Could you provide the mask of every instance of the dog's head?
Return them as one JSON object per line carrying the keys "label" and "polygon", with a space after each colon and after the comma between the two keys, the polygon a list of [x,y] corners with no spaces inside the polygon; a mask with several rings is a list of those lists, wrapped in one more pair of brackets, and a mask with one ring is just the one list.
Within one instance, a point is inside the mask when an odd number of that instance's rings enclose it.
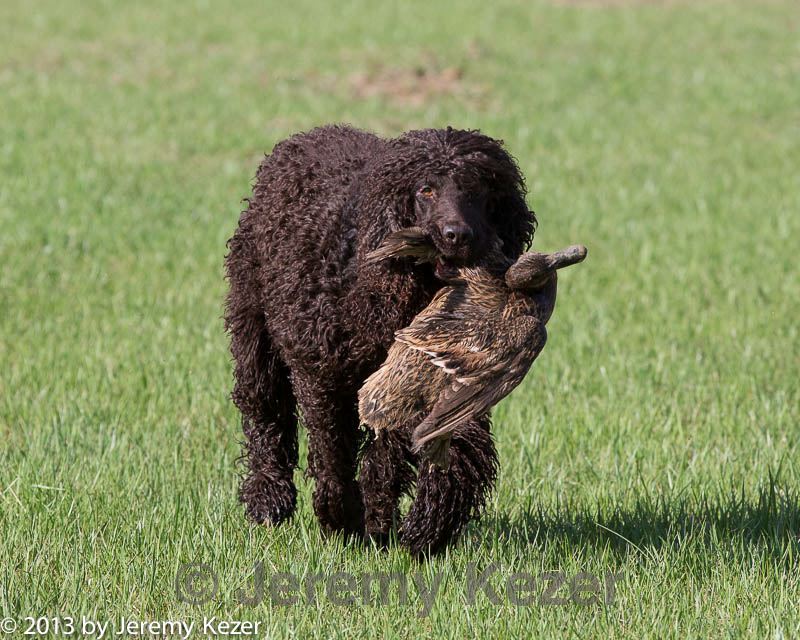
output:
{"label": "dog's head", "polygon": [[421,227],[428,233],[445,260],[457,265],[475,265],[500,240],[509,258],[515,259],[529,246],[535,229],[536,219],[525,203],[525,185],[515,161],[502,147],[502,143],[479,133],[448,128],[443,130],[423,130],[410,132],[393,141],[396,153],[393,167],[396,171],[395,189],[401,189],[398,195],[403,203],[402,225]]}
{"label": "dog's head", "polygon": [[426,230],[444,257],[465,263],[471,262],[485,253],[487,243],[493,234],[487,205],[488,193],[483,185],[478,184],[471,188],[465,188],[457,182],[457,176],[447,174],[443,175],[431,175],[415,190],[414,199],[415,223]]}

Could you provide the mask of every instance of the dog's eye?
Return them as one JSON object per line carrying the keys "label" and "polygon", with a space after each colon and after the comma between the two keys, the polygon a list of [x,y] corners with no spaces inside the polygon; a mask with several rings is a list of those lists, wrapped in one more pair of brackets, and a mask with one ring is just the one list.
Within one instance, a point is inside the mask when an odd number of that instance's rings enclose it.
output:
{"label": "dog's eye", "polygon": [[418,192],[421,196],[426,198],[430,198],[434,196],[434,190],[430,185],[425,185],[420,188]]}

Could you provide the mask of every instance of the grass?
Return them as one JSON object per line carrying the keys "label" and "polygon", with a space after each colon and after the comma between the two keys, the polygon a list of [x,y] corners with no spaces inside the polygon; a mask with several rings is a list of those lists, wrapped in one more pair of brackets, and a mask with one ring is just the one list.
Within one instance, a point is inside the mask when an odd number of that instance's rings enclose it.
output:
{"label": "grass", "polygon": [[[202,622],[203,616],[260,621],[260,637],[562,637],[794,637],[800,634],[799,343],[800,281],[795,245],[800,234],[800,55],[797,6],[789,0],[763,3],[458,3],[274,3],[43,2],[5,1],[0,10],[0,363],[0,614],[18,619],[39,615]],[[321,537],[310,509],[310,487],[298,471],[302,503],[293,523],[275,530],[248,527],[236,500],[239,417],[228,399],[232,370],[221,320],[223,255],[260,156],[285,135],[329,121],[346,121],[387,134],[423,126],[477,127],[506,141],[528,177],[532,204],[541,219],[536,246],[549,250],[579,240],[591,249],[587,263],[565,274],[547,348],[522,386],[496,409],[496,434],[503,470],[486,513],[447,554],[419,566],[397,548],[385,553]],[[267,575],[394,572],[442,583],[428,616],[417,616],[422,602],[412,585],[408,603],[339,605],[320,595],[316,603],[239,605],[236,594],[259,561]],[[496,586],[515,573],[620,574],[612,603],[515,606],[505,597],[495,605],[481,592],[472,604],[464,589],[473,563],[480,569],[497,564]],[[175,572],[186,562],[207,563],[218,576],[218,595],[199,607],[176,597]]]}

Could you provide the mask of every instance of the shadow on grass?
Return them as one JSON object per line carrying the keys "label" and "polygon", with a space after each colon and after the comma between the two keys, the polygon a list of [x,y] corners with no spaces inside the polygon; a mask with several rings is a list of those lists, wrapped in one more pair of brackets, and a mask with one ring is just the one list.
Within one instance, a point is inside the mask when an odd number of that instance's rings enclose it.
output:
{"label": "shadow on grass", "polygon": [[800,554],[800,507],[796,491],[779,486],[771,476],[769,484],[761,487],[754,495],[747,495],[744,490],[712,495],[682,496],[675,497],[663,495],[641,497],[629,504],[617,507],[605,505],[589,507],[584,504],[559,503],[553,506],[540,505],[515,516],[485,517],[475,528],[484,545],[490,548],[523,548],[566,545],[575,549],[594,550],[606,549],[621,557],[637,553],[647,558],[663,548],[678,549],[685,546],[715,548],[757,549],[781,562],[796,562]]}

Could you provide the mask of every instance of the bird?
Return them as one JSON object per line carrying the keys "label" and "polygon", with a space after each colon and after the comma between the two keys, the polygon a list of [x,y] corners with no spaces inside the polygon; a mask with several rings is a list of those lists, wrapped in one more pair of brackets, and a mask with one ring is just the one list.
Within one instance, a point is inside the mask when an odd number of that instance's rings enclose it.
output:
{"label": "bird", "polygon": [[382,366],[367,378],[359,392],[359,416],[362,424],[374,430],[403,428],[411,430],[411,450],[442,469],[448,469],[450,439],[460,423],[486,414],[521,382],[544,347],[547,339],[546,325],[554,309],[557,285],[556,270],[585,260],[587,253],[585,245],[575,245],[553,253],[527,252],[512,263],[502,252],[502,243],[496,241],[485,258],[475,266],[459,267],[441,262],[436,247],[421,228],[411,227],[390,233],[378,248],[367,256],[367,261],[374,262],[405,257],[436,264],[436,274],[445,284],[408,326],[398,331]]}

